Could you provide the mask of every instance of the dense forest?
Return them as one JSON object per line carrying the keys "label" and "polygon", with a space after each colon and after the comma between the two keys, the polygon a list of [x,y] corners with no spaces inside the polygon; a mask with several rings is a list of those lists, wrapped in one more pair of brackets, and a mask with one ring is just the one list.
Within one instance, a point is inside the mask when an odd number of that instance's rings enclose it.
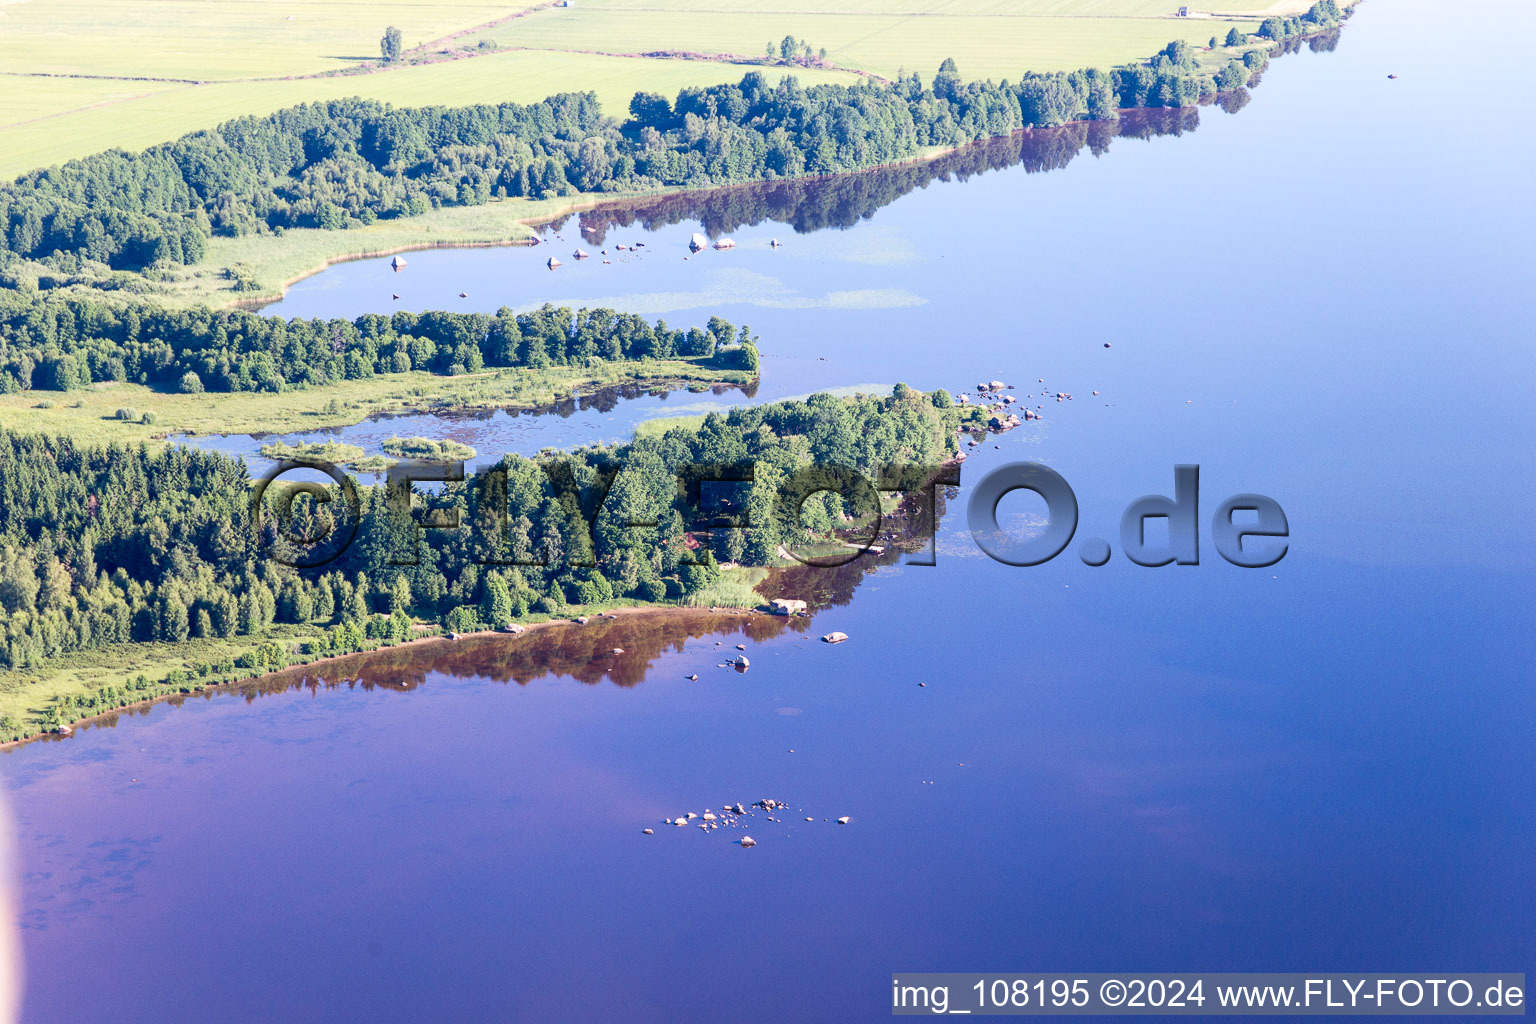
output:
{"label": "dense forest", "polygon": [[0,394],[33,389],[67,391],[101,381],[128,381],[177,392],[276,391],[414,370],[454,376],[491,367],[584,366],[593,362],[669,358],[699,359],[720,367],[756,371],[759,356],[751,331],[711,316],[706,328],[676,329],[609,309],[574,310],[549,306],[518,314],[504,307],[495,314],[442,312],[366,314],[355,319],[284,319],[244,311],[120,306],[93,299],[0,293]]}
{"label": "dense forest", "polygon": [[[733,84],[684,89],[674,98],[637,92],[625,121],[604,117],[593,93],[561,94],[532,105],[403,108],[357,99],[302,105],[262,117],[246,117],[134,154],[116,150],[26,174],[0,189],[0,257],[46,259],[64,275],[79,269],[83,260],[127,270],[199,260],[209,237],[309,227],[333,229],[423,213],[438,206],[483,204],[497,197],[543,197],[816,175],[864,168],[914,155],[926,147],[957,145],[1030,127],[1115,117],[1120,108],[1182,107],[1248,83],[1268,59],[1264,51],[1248,50],[1213,74],[1203,71],[1189,45],[1175,41],[1148,62],[1107,72],[1027,73],[1013,82],[965,82],[950,59],[927,84],[915,72],[894,82],[805,87],[790,76],[773,85],[758,71]],[[1334,26],[1341,16],[1333,0],[1320,0],[1306,15],[1260,29],[1280,38]]]}
{"label": "dense forest", "polygon": [[[0,432],[0,668],[34,671],[59,655],[123,643],[265,635],[275,623],[329,626],[321,654],[409,638],[416,618],[461,631],[618,599],[681,600],[718,580],[721,562],[759,565],[775,561],[780,543],[797,544],[843,527],[850,508],[830,490],[810,496],[794,475],[808,467],[846,467],[873,481],[889,463],[932,467],[955,455],[958,428],[979,426],[982,411],[953,404],[943,390],[926,394],[899,385],[888,397],[826,395],[709,415],[699,427],[684,426],[615,446],[594,446],[536,461],[509,455],[493,468],[433,491],[406,493],[409,484],[361,488],[356,538],[337,560],[314,570],[286,568],[292,536],[316,536],[315,523],[334,507],[298,497],[287,512],[277,492],[263,493],[259,519],[253,517],[248,469],[241,460],[187,448],[86,447],[66,438]],[[200,666],[198,675],[229,678],[240,669],[271,667],[296,653],[274,644],[236,664]],[[419,524],[445,508],[459,513],[459,529],[417,529]],[[701,484],[693,467],[710,467],[702,476],[736,481],[723,499]],[[394,496],[416,504],[412,516],[389,504]],[[739,528],[717,529],[724,515]]]}

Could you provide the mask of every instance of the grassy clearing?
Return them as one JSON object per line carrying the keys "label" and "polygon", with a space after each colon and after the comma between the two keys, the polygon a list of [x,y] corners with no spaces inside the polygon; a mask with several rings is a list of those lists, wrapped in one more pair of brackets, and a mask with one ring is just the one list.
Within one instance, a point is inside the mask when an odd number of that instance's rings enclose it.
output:
{"label": "grassy clearing", "polygon": [[[286,433],[349,425],[378,412],[399,412],[444,405],[460,410],[493,407],[528,408],[543,406],[574,392],[627,383],[667,386],[689,381],[745,383],[747,373],[719,370],[684,360],[656,360],[637,363],[601,363],[589,368],[503,369],[449,378],[417,371],[276,394],[255,392],[184,394],[160,393],[137,384],[110,383],[67,394],[34,392],[0,396],[0,429],[22,432],[45,430],[90,443],[159,441],[171,434]],[[155,413],[154,424],[114,419],[119,407]],[[43,423],[40,404],[52,401]]]}
{"label": "grassy clearing", "polygon": [[684,599],[684,605],[691,607],[716,607],[747,608],[758,607],[765,603],[762,595],[756,592],[755,587],[767,577],[769,569],[761,567],[722,568],[721,577],[714,585],[690,595]]}
{"label": "grassy clearing", "polygon": [[703,425],[705,414],[697,415],[684,415],[665,417],[658,417],[642,421],[637,424],[635,430],[635,437],[660,436],[669,430],[680,427],[695,429]]}
{"label": "grassy clearing", "polygon": [[279,626],[263,636],[197,639],[177,644],[156,642],[115,645],[107,649],[79,652],[55,660],[42,672],[0,671],[0,718],[8,715],[20,723],[38,722],[47,707],[55,703],[59,697],[88,695],[107,685],[119,687],[141,674],[157,682],[173,671],[190,669],[195,663],[216,663],[257,648],[261,643],[274,640],[293,643],[320,638],[323,626]]}

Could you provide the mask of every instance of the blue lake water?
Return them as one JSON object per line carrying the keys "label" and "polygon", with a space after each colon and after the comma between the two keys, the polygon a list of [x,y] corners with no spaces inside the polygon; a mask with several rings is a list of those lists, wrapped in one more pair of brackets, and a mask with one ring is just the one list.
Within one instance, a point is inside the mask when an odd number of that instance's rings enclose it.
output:
{"label": "blue lake water", "polygon": [[[710,209],[568,219],[539,247],[417,253],[400,275],[378,260],[341,265],[295,286],[269,313],[350,316],[369,310],[603,304],[690,324],[715,313],[752,326],[764,343],[761,401],[829,388],[971,387],[1001,377],[1046,416],[974,450],[942,528],[937,567],[882,566],[799,629],[730,620],[627,621],[335,669],[331,684],[194,699],[7,752],[0,765],[18,831],[28,1020],[840,1020],[884,1018],[892,970],[1527,970],[1536,951],[1533,646],[1533,443],[1529,138],[1493,98],[1528,10],[1497,4],[1498,32],[1423,2],[1364,4],[1334,52],[1285,56],[1236,115],[1205,107],[1178,133],[1116,139],[1045,174],[1024,163],[929,184],[817,230]],[[1079,536],[1112,540],[1110,564],[1090,569],[1069,552],[1041,568],[1010,568],[981,556],[964,531],[964,498],[989,468],[1017,458],[1047,462],[1070,480],[1082,509]],[[680,393],[556,416],[369,423],[341,433],[370,447],[397,432],[452,437],[490,453],[624,438],[639,419],[726,406],[745,397]],[[1142,493],[1171,493],[1175,463],[1201,465],[1202,564],[1146,570],[1119,553],[1119,512]],[[1276,498],[1292,526],[1290,554],[1271,570],[1239,570],[1218,558],[1204,531],[1223,497],[1248,490]],[[786,800],[785,820],[714,832],[661,826],[661,818],[764,797]],[[543,269],[549,254],[643,240],[643,257]],[[735,238],[736,249],[681,258],[700,227]],[[753,662],[746,674],[717,668],[740,642]],[[1448,80],[1489,71],[1475,101]],[[1011,523],[1034,509],[1016,495],[1001,508]],[[249,453],[250,438],[197,442]],[[837,647],[813,639],[833,628],[853,637]]]}

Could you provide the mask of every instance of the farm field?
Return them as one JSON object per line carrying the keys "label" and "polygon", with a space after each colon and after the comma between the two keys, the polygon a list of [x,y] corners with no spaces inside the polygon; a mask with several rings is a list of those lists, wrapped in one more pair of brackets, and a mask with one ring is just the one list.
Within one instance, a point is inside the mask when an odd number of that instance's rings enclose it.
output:
{"label": "farm field", "polygon": [[[929,75],[945,57],[954,57],[966,77],[1014,77],[1026,70],[1049,71],[1118,64],[1146,57],[1174,37],[1198,43],[1263,14],[1306,8],[1301,0],[1231,0],[1220,7],[1228,17],[1176,18],[1177,4],[1157,0],[840,0],[836,7],[811,11],[799,0],[771,0],[746,7],[716,0],[582,0],[569,8],[547,3],[366,3],[361,0],[160,0],[15,0],[0,3],[0,175],[8,176],[113,147],[138,149],[245,114],[263,114],[301,102],[356,95],[406,105],[533,101],[560,91],[593,89],[611,114],[622,114],[635,90],[674,94],[679,88],[735,80],[751,68],[725,60],[632,56],[660,50],[761,60],[767,43],[792,35],[826,54],[834,69],[793,69],[803,82],[853,81],[852,71],[891,77],[903,68]],[[387,68],[379,61],[379,39],[389,24],[400,27],[407,60]]]}
{"label": "farm field", "polygon": [[707,0],[680,0],[676,4],[579,6],[552,9],[496,27],[476,37],[493,39],[500,45],[555,50],[585,49],[616,54],[690,50],[702,53],[762,57],[769,41],[776,45],[787,34],[826,52],[829,63],[890,78],[907,69],[928,77],[946,57],[954,57],[966,78],[1016,78],[1024,71],[1053,71],[1120,64],[1149,55],[1174,38],[1201,45],[1213,35],[1225,35],[1235,22],[1224,18],[1106,17],[1039,15],[1021,10],[1041,5],[1024,2],[982,2],[969,9],[931,3],[934,11],[848,13],[799,10],[738,12],[710,4]]}
{"label": "farm field", "polygon": [[[138,98],[87,106],[0,127],[0,175],[10,176],[111,148],[140,149],[247,114],[261,115],[304,102],[358,96],[410,106],[451,105],[506,101],[533,102],[562,91],[596,91],[605,108],[622,113],[637,87],[671,94],[686,86],[736,80],[747,70],[741,66],[709,62],[662,61],[543,51],[506,51],[473,59],[413,66],[374,74],[188,85],[182,83]],[[856,80],[850,73],[799,70],[799,77],[806,83]],[[6,120],[19,119],[21,114],[8,107]],[[153,86],[158,83],[117,83],[121,85]]]}

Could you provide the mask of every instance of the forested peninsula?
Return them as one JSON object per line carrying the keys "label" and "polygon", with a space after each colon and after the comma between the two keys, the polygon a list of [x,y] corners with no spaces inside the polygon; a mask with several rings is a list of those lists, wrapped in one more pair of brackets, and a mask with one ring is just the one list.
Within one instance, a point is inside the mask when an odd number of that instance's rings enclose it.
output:
{"label": "forested peninsula", "polygon": [[235,310],[165,310],[149,305],[114,305],[89,298],[16,295],[0,293],[0,394],[34,390],[69,392],[98,382],[127,382],[180,393],[259,391],[278,392],[419,369],[448,377],[478,372],[486,367],[530,368],[681,359],[711,367],[756,373],[760,357],[751,331],[711,316],[707,326],[679,329],[607,308],[576,310],[548,305],[519,314],[505,307],[494,314],[436,311],[365,314],[354,319],[288,319]]}
{"label": "forested peninsula", "polygon": [[[961,431],[986,427],[984,410],[900,385],[889,396],[813,397],[709,415],[700,423],[533,460],[515,456],[431,493],[399,494],[415,511],[390,506],[388,486],[358,487],[357,535],[336,560],[316,569],[289,568],[291,538],[321,536],[344,525],[344,491],[333,487],[330,502],[294,499],[290,516],[276,485],[255,508],[244,461],[184,447],[83,446],[65,437],[0,432],[0,659],[8,679],[0,740],[19,738],[141,700],[243,678],[307,660],[413,640],[425,624],[461,633],[628,603],[755,605],[754,568],[785,563],[781,545],[845,554],[853,513],[874,514],[828,489],[810,495],[797,475],[811,467],[840,467],[874,481],[895,463],[928,475],[900,481],[910,496],[958,453]],[[726,489],[679,485],[701,466]],[[443,522],[455,512],[459,529],[419,529],[421,522]]]}

